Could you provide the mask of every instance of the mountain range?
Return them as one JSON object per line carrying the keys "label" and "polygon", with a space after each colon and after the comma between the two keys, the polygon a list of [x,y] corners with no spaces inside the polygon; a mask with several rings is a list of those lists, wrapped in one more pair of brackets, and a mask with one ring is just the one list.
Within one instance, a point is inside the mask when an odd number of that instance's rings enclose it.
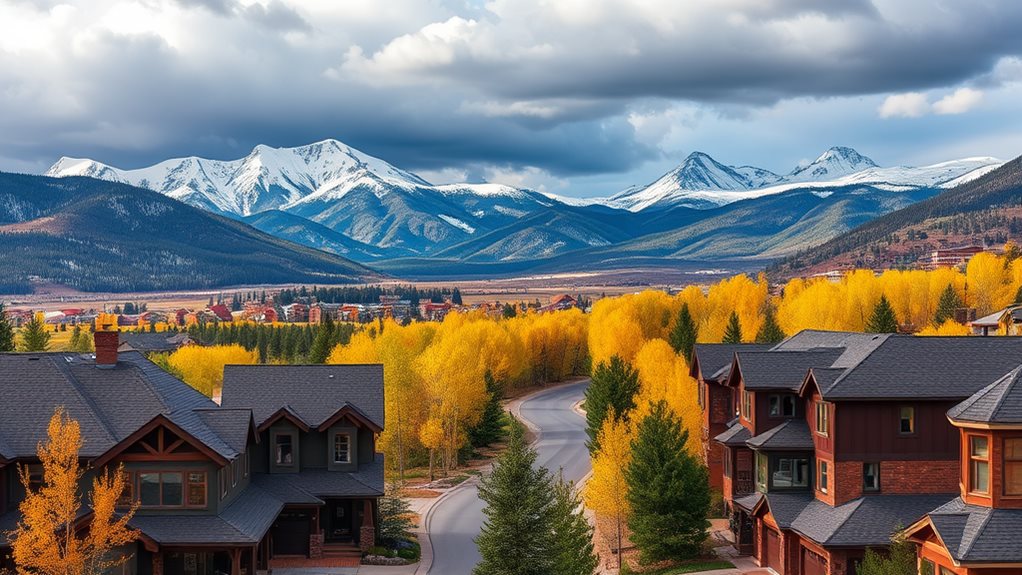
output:
{"label": "mountain range", "polygon": [[996,158],[969,158],[920,167],[883,167],[848,147],[836,147],[782,175],[758,167],[726,165],[701,152],[692,153],[677,167],[648,185],[633,187],[607,198],[567,198],[494,183],[435,185],[414,174],[332,139],[294,148],[255,147],[244,159],[225,161],[192,157],[168,160],[146,168],[123,170],[89,159],[61,158],[45,174],[56,177],[83,176],[145,188],[201,209],[245,223],[274,236],[395,273],[443,274],[470,267],[484,273],[489,263],[519,270],[556,263],[569,269],[613,262],[625,267],[636,262],[786,257],[823,243],[863,223],[979,177],[1002,165]]}
{"label": "mountain range", "polygon": [[6,256],[0,259],[0,293],[22,293],[32,291],[36,284],[57,284],[85,291],[128,292],[296,282],[321,283],[359,283],[379,277],[379,273],[344,258],[273,237],[243,223],[202,210],[150,190],[86,177],[56,178],[18,174],[0,173],[0,248]]}

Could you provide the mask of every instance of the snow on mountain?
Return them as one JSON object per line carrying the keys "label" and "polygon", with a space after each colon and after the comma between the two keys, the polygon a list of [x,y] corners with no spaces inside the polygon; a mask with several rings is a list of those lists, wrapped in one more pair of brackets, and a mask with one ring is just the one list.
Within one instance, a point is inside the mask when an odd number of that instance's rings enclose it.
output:
{"label": "snow on mountain", "polygon": [[150,189],[191,204],[223,213],[242,216],[270,209],[277,209],[314,194],[338,198],[357,185],[369,185],[383,192],[389,187],[429,186],[421,178],[334,140],[327,140],[294,148],[273,148],[262,145],[256,146],[248,156],[238,160],[224,161],[190,157],[167,160],[150,167],[132,170],[121,170],[90,160],[62,158],[47,171],[46,175],[58,177],[80,175],[120,182]]}
{"label": "snow on mountain", "polygon": [[821,188],[854,185],[869,185],[889,191],[907,191],[923,188],[949,188],[980,176],[1000,166],[1003,161],[989,157],[975,157],[918,167],[880,167],[872,160],[847,147],[835,147],[826,151],[810,164],[797,168],[785,176],[779,176],[769,171],[749,166],[737,167],[723,165],[698,152],[689,156],[683,164],[646,187],[632,187],[605,200],[604,204],[636,212],[647,209],[665,209],[680,206],[698,209],[714,208],[737,201],[765,196],[802,188]]}
{"label": "snow on mountain", "polygon": [[810,164],[797,168],[783,178],[784,182],[815,182],[826,181],[853,174],[871,168],[879,167],[874,161],[860,154],[853,149],[846,147],[831,147]]}

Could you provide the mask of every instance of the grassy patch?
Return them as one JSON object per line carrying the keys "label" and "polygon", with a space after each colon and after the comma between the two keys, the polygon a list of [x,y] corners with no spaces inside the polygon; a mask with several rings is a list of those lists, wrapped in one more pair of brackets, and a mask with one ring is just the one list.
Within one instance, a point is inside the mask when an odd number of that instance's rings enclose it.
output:
{"label": "grassy patch", "polygon": [[622,566],[621,575],[677,575],[711,570],[726,569],[732,569],[734,566],[731,562],[720,560],[704,561],[688,562],[668,567],[645,571],[635,571],[626,564]]}

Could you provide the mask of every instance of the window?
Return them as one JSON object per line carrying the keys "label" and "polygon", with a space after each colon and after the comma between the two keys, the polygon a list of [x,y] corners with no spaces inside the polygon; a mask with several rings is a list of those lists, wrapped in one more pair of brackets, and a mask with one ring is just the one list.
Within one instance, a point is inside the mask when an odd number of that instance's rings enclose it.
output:
{"label": "window", "polygon": [[207,493],[206,472],[187,472],[187,480],[186,505],[190,507],[205,507],[207,503],[206,493]]}
{"label": "window", "polygon": [[43,485],[44,475],[43,466],[40,464],[31,464],[27,466],[29,475],[29,486],[33,491],[37,491]]}
{"label": "window", "polygon": [[766,492],[767,488],[769,461],[767,455],[760,453],[756,453],[757,461],[757,467],[756,476],[757,488],[762,492]]}
{"label": "window", "polygon": [[723,472],[725,477],[732,478],[732,454],[729,448],[725,447],[723,449]]}
{"label": "window", "polygon": [[140,505],[144,507],[181,507],[185,505],[183,484],[184,472],[138,472],[139,483]]}
{"label": "window", "polygon": [[752,397],[751,392],[743,389],[742,397],[742,401],[741,412],[743,417],[747,420],[751,420],[751,411]]}
{"label": "window", "polygon": [[863,491],[872,492],[880,491],[880,463],[867,463],[869,462],[863,464]]}
{"label": "window", "polygon": [[941,567],[940,570],[941,575],[956,575],[953,571],[946,567]]}
{"label": "window", "polygon": [[829,434],[829,404],[822,401],[820,401],[815,404],[815,432],[825,436]]}
{"label": "window", "polygon": [[351,462],[350,435],[346,433],[338,433],[334,435],[333,454],[333,459],[334,463],[346,464]]}
{"label": "window", "polygon": [[935,575],[935,567],[934,563],[926,559],[920,559],[919,570],[919,575]]}
{"label": "window", "polygon": [[123,471],[124,481],[124,489],[117,501],[116,505],[119,507],[127,507],[131,505],[135,498],[134,487],[134,473],[129,471]]}
{"label": "window", "polygon": [[818,462],[817,489],[823,493],[827,493],[829,488],[829,483],[828,462],[822,460]]}
{"label": "window", "polygon": [[291,434],[279,434],[275,436],[275,442],[276,464],[282,466],[290,466],[294,464],[293,437]]}
{"label": "window", "polygon": [[1022,438],[1006,438],[1004,441],[1004,494],[1011,496],[1022,495]]}
{"label": "window", "polygon": [[989,459],[988,438],[983,436],[969,436],[970,456],[970,472],[969,491],[975,493],[981,493],[985,494],[989,492]]}
{"label": "window", "polygon": [[904,435],[915,433],[915,414],[914,407],[902,407],[900,411],[899,428],[899,432]]}
{"label": "window", "polygon": [[698,404],[700,408],[705,409],[706,405],[706,386],[704,382],[700,381],[698,383]]}
{"label": "window", "polygon": [[795,417],[795,398],[791,396],[772,395],[769,399],[769,415],[772,417]]}
{"label": "window", "polygon": [[781,488],[807,487],[809,474],[808,467],[808,459],[798,458],[780,458],[776,460],[776,467],[772,477],[772,486]]}

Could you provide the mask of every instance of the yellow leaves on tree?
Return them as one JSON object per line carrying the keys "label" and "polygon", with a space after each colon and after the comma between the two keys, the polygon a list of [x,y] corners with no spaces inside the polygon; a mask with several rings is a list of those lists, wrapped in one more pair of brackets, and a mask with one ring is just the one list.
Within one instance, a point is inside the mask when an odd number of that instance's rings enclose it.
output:
{"label": "yellow leaves on tree", "polygon": [[168,365],[182,377],[184,382],[207,396],[212,397],[222,388],[224,366],[230,364],[255,364],[259,361],[258,350],[248,351],[239,344],[203,347],[195,345],[182,347],[171,354],[167,359]]}
{"label": "yellow leaves on tree", "polygon": [[975,255],[969,262],[966,269],[966,275],[968,282],[968,290],[966,304],[971,307],[975,307],[979,316],[983,316],[1002,308],[1009,303],[1015,294],[1012,285],[1013,274],[1011,266],[1006,266],[1003,258],[990,253],[983,252]]}
{"label": "yellow leaves on tree", "polygon": [[662,400],[680,417],[684,426],[689,432],[689,440],[687,446],[688,451],[699,458],[702,454],[701,431],[701,413],[698,405],[697,386],[696,381],[689,375],[689,368],[684,358],[675,352],[667,342],[661,339],[655,339],[647,342],[640,350],[632,363],[639,375],[640,390],[635,399],[636,407],[630,417],[632,421],[639,421],[648,414],[651,406]]}
{"label": "yellow leaves on tree", "polygon": [[948,320],[938,327],[929,326],[916,334],[919,336],[966,336],[971,334],[970,328],[953,320]]}
{"label": "yellow leaves on tree", "polygon": [[659,338],[666,339],[672,324],[681,306],[681,300],[670,296],[664,292],[648,290],[637,294],[624,295],[614,298],[601,299],[594,304],[590,319],[589,340],[589,351],[594,365],[608,361],[615,355],[630,363],[647,340]]}
{"label": "yellow leaves on tree", "polygon": [[598,515],[613,521],[616,526],[615,532],[616,548],[621,549],[624,528],[631,511],[627,498],[628,487],[625,478],[625,472],[631,460],[631,432],[630,425],[626,420],[608,416],[598,434],[600,450],[593,455],[592,464],[592,475],[585,485],[582,494],[586,506]]}
{"label": "yellow leaves on tree", "polygon": [[[115,517],[115,505],[125,487],[123,473],[119,470],[99,475],[93,481],[90,502],[91,518],[86,521],[79,486],[85,472],[79,464],[78,453],[82,445],[79,424],[58,407],[49,423],[47,442],[39,444],[38,455],[43,467],[43,483],[38,488],[32,485],[27,467],[20,468],[20,478],[27,495],[18,507],[23,517],[11,535],[12,554],[19,573],[35,575],[100,575],[124,563],[129,556],[114,556],[110,551],[135,540],[136,534],[126,526],[135,509],[130,509]],[[79,527],[88,527],[84,536],[79,534]]]}

